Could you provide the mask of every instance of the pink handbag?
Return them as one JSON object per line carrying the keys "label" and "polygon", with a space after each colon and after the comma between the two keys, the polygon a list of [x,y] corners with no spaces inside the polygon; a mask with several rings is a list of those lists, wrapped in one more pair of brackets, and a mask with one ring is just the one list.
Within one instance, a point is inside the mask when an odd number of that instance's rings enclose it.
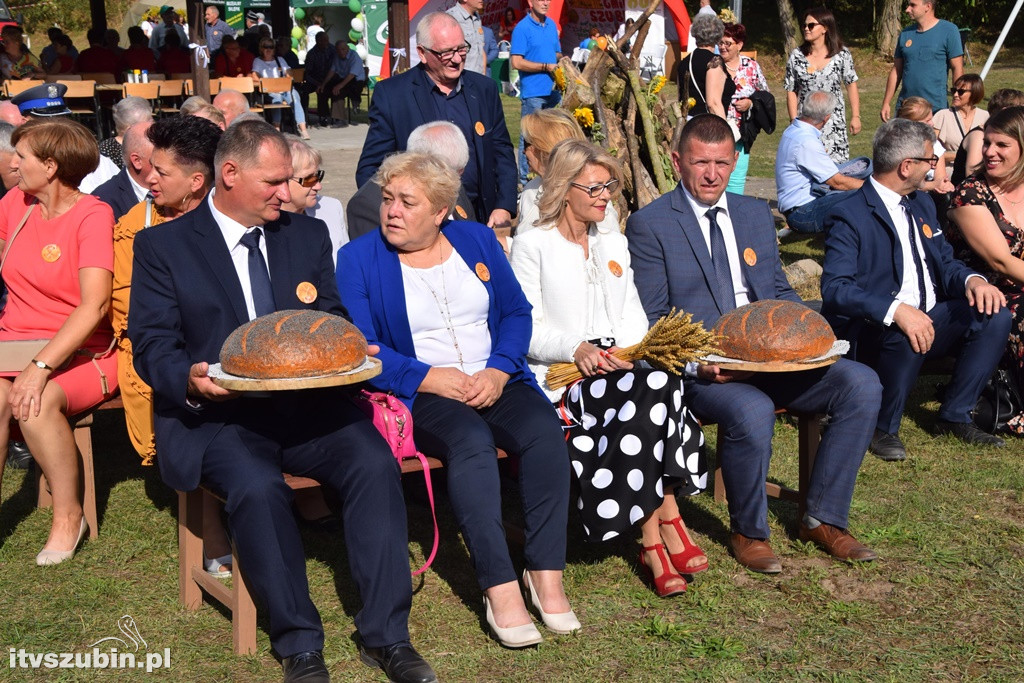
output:
{"label": "pink handbag", "polygon": [[434,526],[434,538],[432,550],[424,565],[413,573],[414,577],[425,572],[435,558],[439,542],[439,534],[429,465],[425,456],[417,451],[412,436],[412,418],[409,410],[401,401],[391,394],[361,390],[354,400],[367,416],[385,439],[399,463],[406,458],[417,458],[421,463]]}

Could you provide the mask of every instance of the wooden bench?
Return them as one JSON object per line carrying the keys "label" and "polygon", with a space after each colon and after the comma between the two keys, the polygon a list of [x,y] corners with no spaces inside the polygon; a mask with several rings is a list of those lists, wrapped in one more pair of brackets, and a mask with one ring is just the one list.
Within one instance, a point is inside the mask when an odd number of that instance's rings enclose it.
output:
{"label": "wooden bench", "polygon": [[[806,511],[806,497],[812,470],[821,438],[820,415],[791,413],[798,419],[798,452],[799,468],[797,489],[793,489],[768,481],[764,482],[767,497],[795,502],[798,506],[798,516],[801,520]],[[720,460],[716,455],[714,471],[714,498],[716,502],[726,503],[727,501]],[[776,410],[777,415],[787,413],[784,409]]]}
{"label": "wooden bench", "polygon": [[[98,534],[98,518],[91,429],[95,412],[103,410],[123,409],[121,396],[116,396],[87,412],[69,418],[79,457],[80,486],[83,492],[83,512],[89,527],[89,538],[96,538]],[[41,469],[37,463],[37,508],[47,508],[52,506],[52,498],[48,483]]]}
{"label": "wooden bench", "polygon": [[[232,646],[235,654],[249,654],[256,651],[256,608],[234,547],[232,547],[232,577],[230,586],[206,572],[203,566],[203,523],[204,497],[212,497],[222,502],[222,498],[204,486],[189,492],[178,492],[179,565],[179,600],[188,611],[198,610],[202,604],[204,591],[210,599],[224,606],[231,613],[232,627]],[[284,474],[285,481],[294,490],[320,487],[319,483],[312,479]],[[405,459],[401,464],[402,475],[422,471],[422,466],[418,459]],[[442,460],[427,456],[428,467],[432,470],[443,468]],[[499,459],[508,457],[500,448],[497,452]]]}

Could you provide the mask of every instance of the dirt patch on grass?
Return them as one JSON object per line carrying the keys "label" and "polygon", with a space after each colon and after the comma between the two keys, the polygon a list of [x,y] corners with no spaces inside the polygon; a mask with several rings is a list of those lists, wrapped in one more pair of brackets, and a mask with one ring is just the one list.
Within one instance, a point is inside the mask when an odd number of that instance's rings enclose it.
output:
{"label": "dirt patch on grass", "polygon": [[821,580],[818,584],[835,599],[844,602],[855,602],[859,601],[874,602],[883,602],[889,599],[895,587],[892,583],[879,579],[866,580],[853,576],[835,576]]}
{"label": "dirt patch on grass", "polygon": [[1011,523],[1018,526],[1024,526],[1024,504],[1020,501],[1016,492],[1008,490],[994,490],[987,495],[993,503],[982,514],[990,516],[994,519]]}

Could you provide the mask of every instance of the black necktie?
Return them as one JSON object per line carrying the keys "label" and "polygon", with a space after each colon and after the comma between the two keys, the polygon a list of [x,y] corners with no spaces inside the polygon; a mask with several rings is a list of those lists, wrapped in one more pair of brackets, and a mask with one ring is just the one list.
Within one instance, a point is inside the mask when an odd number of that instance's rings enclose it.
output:
{"label": "black necktie", "polygon": [[239,242],[249,250],[248,259],[248,269],[252,295],[256,316],[258,317],[272,313],[276,311],[276,307],[267,265],[262,253],[259,248],[259,243],[262,233],[258,227],[243,235]]}
{"label": "black necktie", "polygon": [[706,215],[709,221],[710,229],[710,235],[711,255],[719,290],[722,312],[727,312],[735,309],[735,295],[732,278],[724,236],[716,218],[717,214],[721,209],[716,206],[707,211]]}
{"label": "black necktie", "polygon": [[919,294],[919,303],[918,308],[923,311],[927,311],[927,305],[925,279],[923,260],[918,248],[917,240],[915,235],[916,230],[914,217],[908,199],[905,197],[899,201],[904,210],[909,227],[909,235],[911,250],[917,273],[917,279]]}

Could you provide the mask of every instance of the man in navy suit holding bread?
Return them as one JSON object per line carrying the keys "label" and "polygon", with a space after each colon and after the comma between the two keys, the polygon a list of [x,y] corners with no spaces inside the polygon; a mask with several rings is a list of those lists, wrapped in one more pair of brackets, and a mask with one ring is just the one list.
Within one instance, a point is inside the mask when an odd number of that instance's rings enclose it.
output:
{"label": "man in navy suit holding bread", "polygon": [[[871,437],[873,416],[877,413],[881,389],[875,372],[855,362],[843,359],[825,368],[785,373],[734,372],[711,364],[688,368],[684,400],[702,423],[718,423],[717,457],[722,468],[730,515],[732,553],[740,564],[755,572],[780,573],[781,565],[767,541],[769,534],[765,480],[768,472],[776,406],[803,413],[825,413],[829,419],[811,473],[806,496],[806,513],[800,523],[800,539],[813,541],[831,555],[844,561],[871,561],[877,555],[847,532],[849,509],[857,473]],[[765,201],[724,192],[736,160],[734,137],[725,120],[711,114],[694,117],[682,130],[671,159],[682,180],[678,187],[629,217],[626,230],[637,288],[648,318],[652,323],[676,307],[692,314],[693,320],[711,328],[721,315],[753,301],[777,299],[802,302],[787,282],[779,257],[774,222]]]}
{"label": "man in navy suit holding bread", "polygon": [[217,362],[224,339],[241,324],[277,310],[305,309],[347,316],[336,289],[330,238],[322,221],[280,210],[288,199],[292,164],[284,137],[263,121],[245,121],[229,128],[220,140],[215,159],[216,185],[203,205],[175,220],[140,232],[136,238],[129,327],[138,373],[153,389],[158,463],[165,483],[184,492],[203,484],[222,494],[240,565],[255,596],[267,609],[271,644],[282,660],[285,681],[329,681],[322,653],[324,634],[320,617],[309,596],[302,542],[290,507],[292,496],[281,472],[313,478],[332,488],[340,496],[350,568],[364,605],[355,618],[362,661],[382,668],[392,681],[425,682],[436,680],[433,671],[409,643],[408,618],[411,600],[405,509],[396,461],[374,425],[337,389],[279,392],[260,397],[219,388],[207,375],[209,363]]}

